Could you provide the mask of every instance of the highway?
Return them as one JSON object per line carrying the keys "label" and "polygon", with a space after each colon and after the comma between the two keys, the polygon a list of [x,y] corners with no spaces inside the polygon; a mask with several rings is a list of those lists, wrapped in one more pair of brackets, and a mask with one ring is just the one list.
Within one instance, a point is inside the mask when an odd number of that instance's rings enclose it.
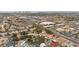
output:
{"label": "highway", "polygon": [[55,32],[56,35],[60,36],[73,42],[77,44],[79,44],[79,39],[73,37],[69,37],[63,34],[62,34],[54,29],[47,29],[53,32]]}

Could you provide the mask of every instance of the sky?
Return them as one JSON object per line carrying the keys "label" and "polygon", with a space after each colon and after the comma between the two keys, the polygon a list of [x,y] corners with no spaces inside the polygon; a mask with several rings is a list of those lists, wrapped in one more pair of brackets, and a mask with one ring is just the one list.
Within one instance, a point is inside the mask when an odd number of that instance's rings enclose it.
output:
{"label": "sky", "polygon": [[[0,0],[0,11],[78,11],[79,10],[78,3],[79,5],[78,0]],[[75,3],[76,3],[76,4],[75,5]],[[74,8],[73,9],[73,7],[74,7]]]}

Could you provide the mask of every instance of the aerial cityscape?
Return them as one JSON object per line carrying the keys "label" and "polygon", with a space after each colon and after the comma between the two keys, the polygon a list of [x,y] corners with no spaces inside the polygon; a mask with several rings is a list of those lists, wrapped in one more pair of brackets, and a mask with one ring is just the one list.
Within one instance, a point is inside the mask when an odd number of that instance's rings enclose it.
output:
{"label": "aerial cityscape", "polygon": [[57,12],[56,11],[54,12],[50,11],[46,12],[42,12],[38,11],[40,12],[28,11],[22,11],[24,12],[20,11],[21,12],[17,11],[19,12],[0,12],[0,47],[79,47],[79,12],[59,12],[61,11]]}

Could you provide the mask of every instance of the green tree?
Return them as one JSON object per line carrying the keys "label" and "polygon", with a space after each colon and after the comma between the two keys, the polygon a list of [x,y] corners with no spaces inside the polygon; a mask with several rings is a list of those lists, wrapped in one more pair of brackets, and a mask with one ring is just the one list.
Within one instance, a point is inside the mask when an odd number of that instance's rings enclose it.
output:
{"label": "green tree", "polygon": [[17,41],[18,41],[17,34],[15,33],[13,33],[12,36],[14,42],[14,46],[15,46]]}
{"label": "green tree", "polygon": [[50,34],[54,34],[55,33],[49,30],[45,29],[46,33]]}

